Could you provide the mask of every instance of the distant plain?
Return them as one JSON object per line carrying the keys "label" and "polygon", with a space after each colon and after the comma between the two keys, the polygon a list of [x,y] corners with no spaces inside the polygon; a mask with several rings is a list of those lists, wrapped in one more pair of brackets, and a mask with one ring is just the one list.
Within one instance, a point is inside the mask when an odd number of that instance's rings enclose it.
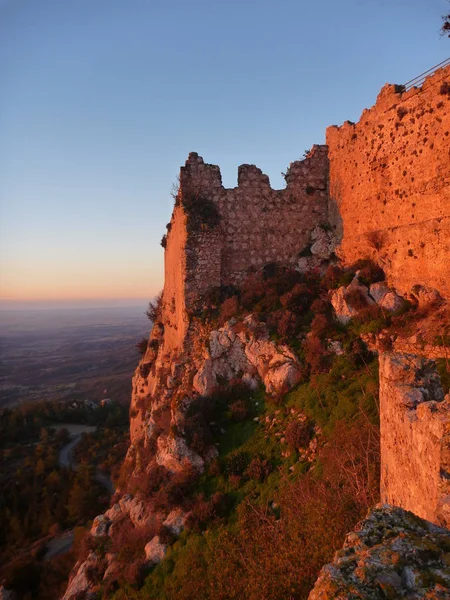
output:
{"label": "distant plain", "polygon": [[140,357],[135,345],[144,337],[148,337],[151,325],[145,314],[146,305],[140,306],[104,308],[84,308],[33,310],[0,310],[0,408],[34,400],[88,400],[98,401],[106,397],[122,402],[128,402],[131,392],[131,377]]}

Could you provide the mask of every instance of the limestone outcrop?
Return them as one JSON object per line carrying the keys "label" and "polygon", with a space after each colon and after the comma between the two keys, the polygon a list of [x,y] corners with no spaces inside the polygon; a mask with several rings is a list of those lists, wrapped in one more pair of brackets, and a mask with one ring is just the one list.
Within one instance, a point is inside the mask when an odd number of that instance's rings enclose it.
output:
{"label": "limestone outcrop", "polygon": [[95,580],[95,574],[98,570],[100,561],[99,557],[94,553],[90,553],[88,557],[85,561],[77,563],[72,571],[72,576],[62,600],[70,600],[77,597],[89,598],[90,596],[95,597],[95,591],[97,588],[97,584]]}
{"label": "limestone outcrop", "polygon": [[148,448],[153,447],[153,455],[157,463],[173,473],[179,471],[189,464],[202,472],[205,463],[216,455],[213,447],[207,455],[201,456],[189,447],[183,435],[185,416],[197,397],[210,395],[221,381],[232,381],[238,379],[254,389],[262,383],[269,394],[277,394],[291,389],[301,378],[301,366],[295,354],[284,344],[276,344],[270,340],[266,326],[250,316],[241,321],[231,320],[218,329],[214,329],[197,321],[186,339],[186,347],[190,348],[189,352],[167,364],[164,346],[162,342],[155,357],[154,350],[149,348],[136,371],[133,382],[131,442],[128,459],[134,463],[134,469],[145,469],[142,458]]}
{"label": "limestone outcrop", "polygon": [[301,255],[297,263],[296,267],[300,272],[304,273],[323,267],[331,262],[334,256],[334,251],[338,243],[338,240],[335,234],[330,228],[326,227],[326,229],[323,224],[314,228],[310,237],[309,256],[305,256]]}
{"label": "limestone outcrop", "polygon": [[239,377],[251,387],[257,387],[259,382],[263,383],[267,392],[272,395],[291,388],[298,382],[301,375],[301,369],[297,356],[285,345],[278,345],[270,340],[266,327],[250,315],[243,320],[239,325],[235,320],[228,322],[220,329],[211,331],[209,339],[209,356],[206,360],[194,379],[194,388],[199,394],[209,395],[217,384],[217,379],[221,378],[229,381]]}
{"label": "limestone outcrop", "polygon": [[426,599],[443,600],[450,597],[450,562],[449,558],[450,532],[416,516],[410,512],[387,505],[380,505],[369,512],[367,517],[354,532],[348,534],[342,549],[337,552],[332,562],[323,568],[314,587],[309,596],[309,600],[339,600],[358,599],[365,600],[406,599],[411,600]]}
{"label": "limestone outcrop", "polygon": [[145,555],[148,563],[153,564],[157,564],[162,561],[165,556],[167,548],[166,544],[162,543],[159,536],[154,536],[151,541],[146,544],[145,549]]}
{"label": "limestone outcrop", "polygon": [[375,304],[379,306],[383,311],[390,313],[401,309],[404,304],[404,299],[400,296],[391,288],[387,286],[385,282],[378,282],[370,285],[369,287],[361,283],[357,274],[348,286],[342,286],[331,293],[330,300],[335,312],[336,317],[341,323],[346,324],[362,309]]}
{"label": "limestone outcrop", "polygon": [[355,316],[361,308],[375,304],[374,299],[370,297],[368,288],[360,283],[356,276],[348,286],[342,286],[336,290],[331,295],[331,302],[337,318],[341,323],[345,324],[349,322],[353,316]]}
{"label": "limestone outcrop", "polygon": [[381,497],[384,502],[405,508],[430,521],[450,527],[450,394],[444,400],[444,393],[433,361],[413,355],[401,355],[387,353],[380,355],[380,412],[381,434]]}

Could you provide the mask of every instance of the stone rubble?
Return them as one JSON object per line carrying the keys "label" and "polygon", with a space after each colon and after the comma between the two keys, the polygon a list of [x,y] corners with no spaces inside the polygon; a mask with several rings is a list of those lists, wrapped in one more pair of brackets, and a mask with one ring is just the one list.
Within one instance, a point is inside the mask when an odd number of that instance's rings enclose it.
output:
{"label": "stone rubble", "polygon": [[381,504],[370,511],[366,518],[353,533],[348,534],[342,549],[336,553],[332,562],[322,568],[315,585],[309,596],[309,600],[374,600],[399,599],[412,600],[427,599],[442,600],[450,598],[450,531],[436,526],[403,509]]}
{"label": "stone rubble", "polygon": [[404,306],[404,299],[396,293],[393,289],[388,287],[385,282],[373,283],[369,288],[360,282],[357,274],[348,286],[342,286],[332,292],[330,299],[335,312],[336,317],[339,322],[346,324],[357,314],[359,309],[351,304],[351,293],[357,292],[365,306],[370,306],[376,304],[382,309],[388,312],[395,312]]}
{"label": "stone rubble", "polygon": [[231,380],[237,377],[249,383],[253,389],[257,386],[258,377],[265,387],[268,394],[275,394],[283,390],[292,388],[299,380],[301,372],[300,365],[296,356],[287,346],[276,344],[270,340],[267,330],[250,315],[243,320],[245,327],[236,334],[234,330],[235,321],[230,321],[218,330],[213,330],[210,335],[209,342],[210,356],[206,359],[194,378],[194,388],[200,395],[209,395],[217,384],[218,377]]}

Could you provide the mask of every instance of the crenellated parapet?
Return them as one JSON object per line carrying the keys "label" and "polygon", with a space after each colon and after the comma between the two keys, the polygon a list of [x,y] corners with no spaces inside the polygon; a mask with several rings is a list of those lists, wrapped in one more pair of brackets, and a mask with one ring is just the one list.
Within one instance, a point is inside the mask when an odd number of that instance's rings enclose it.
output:
{"label": "crenellated parapet", "polygon": [[164,301],[166,308],[169,345],[173,347],[180,344],[187,330],[189,313],[195,310],[199,300],[213,288],[226,285],[239,285],[249,273],[271,263],[296,266],[300,254],[311,241],[311,233],[317,226],[328,223],[328,159],[326,146],[314,146],[305,159],[291,163],[286,174],[287,187],[277,191],[271,188],[269,177],[254,165],[243,164],[238,169],[238,185],[234,188],[224,188],[220,168],[206,163],[197,153],[191,153],[180,171],[180,185],[167,237],[165,257],[165,278]]}

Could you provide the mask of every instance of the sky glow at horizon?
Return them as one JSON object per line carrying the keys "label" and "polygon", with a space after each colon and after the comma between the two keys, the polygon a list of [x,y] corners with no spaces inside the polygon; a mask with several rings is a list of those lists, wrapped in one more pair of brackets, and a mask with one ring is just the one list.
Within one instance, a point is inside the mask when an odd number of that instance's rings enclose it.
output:
{"label": "sky glow at horizon", "polygon": [[246,0],[213,3],[205,0],[82,0],[62,2],[55,0],[0,0],[0,304],[14,302],[151,299],[163,285],[163,250],[159,244],[172,210],[171,186],[190,151],[196,151],[208,162],[220,165],[225,187],[235,187],[239,163],[254,163],[270,176],[272,187],[285,187],[281,172],[314,143],[323,143],[327,126],[358,119],[363,109],[372,105],[383,84],[405,82],[450,55],[450,39],[439,36],[440,16],[449,9],[446,0],[350,0],[317,2]]}

